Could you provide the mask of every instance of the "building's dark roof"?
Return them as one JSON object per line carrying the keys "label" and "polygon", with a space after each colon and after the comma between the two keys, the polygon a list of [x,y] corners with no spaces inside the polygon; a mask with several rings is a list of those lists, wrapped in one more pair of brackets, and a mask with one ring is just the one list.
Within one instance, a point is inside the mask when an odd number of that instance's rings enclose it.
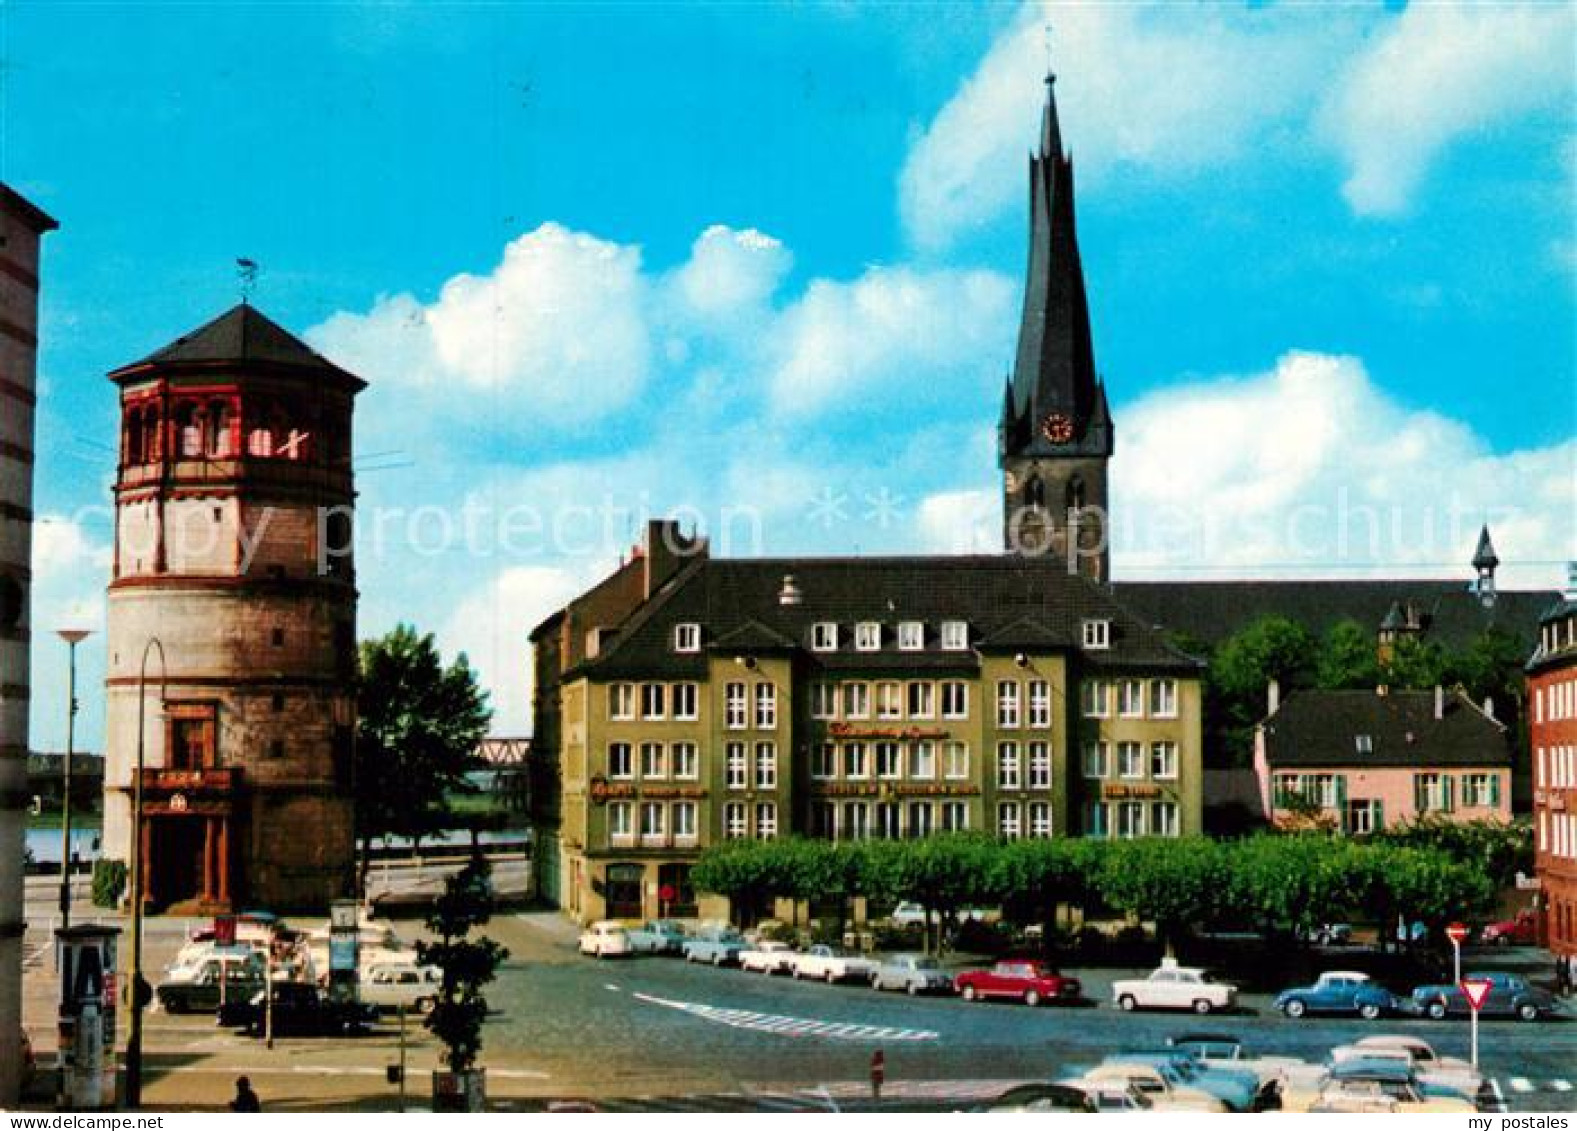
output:
{"label": "building's dark roof", "polygon": [[1368,628],[1380,628],[1393,610],[1405,622],[1402,610],[1411,606],[1420,616],[1422,637],[1452,647],[1463,645],[1488,627],[1498,627],[1525,641],[1531,649],[1540,615],[1560,596],[1552,591],[1500,590],[1487,607],[1466,582],[1434,580],[1287,580],[1283,581],[1119,582],[1113,587],[1118,599],[1156,624],[1213,645],[1260,618],[1276,614],[1300,623],[1319,634],[1348,619]]}
{"label": "building's dark roof", "polygon": [[357,391],[365,386],[365,382],[321,356],[298,338],[247,303],[242,303],[140,360],[111,372],[111,379],[140,376],[148,369],[237,363],[307,373],[349,384]]}
{"label": "building's dark roof", "polygon": [[[1444,692],[1442,718],[1435,719],[1436,691],[1393,691],[1383,694],[1369,690],[1307,690],[1290,694],[1263,724],[1267,760],[1271,768],[1357,766],[1395,767],[1449,765],[1472,766],[1510,766],[1513,757],[1505,726],[1486,715],[1460,692]],[[1356,741],[1361,734],[1370,736],[1372,752],[1359,754]]]}
{"label": "building's dark roof", "polygon": [[[977,651],[1077,652],[1092,666],[1196,671],[1199,663],[1170,646],[1160,633],[1119,605],[1104,589],[1056,561],[999,556],[798,559],[696,559],[623,623],[614,642],[583,667],[599,677],[700,677],[706,671],[707,655],[674,653],[673,626],[691,621],[702,625],[703,642],[709,649],[780,650],[787,641],[805,663],[841,671],[888,670],[970,671],[978,667]],[[1109,649],[1085,652],[1080,647],[1083,621],[1102,618],[1111,621]],[[854,648],[854,624],[874,620],[884,624],[882,651],[865,653]],[[959,619],[968,623],[970,650],[943,651],[939,639],[941,622]],[[813,624],[824,622],[839,624],[839,648],[834,652],[813,652],[808,645]],[[915,620],[925,623],[924,650],[899,651],[896,624]],[[779,599],[785,576],[792,574],[801,595],[799,604],[783,605]]]}
{"label": "building's dark roof", "polygon": [[41,234],[58,228],[58,222],[33,203],[29,201],[7,185],[0,183],[0,209],[15,216],[34,230]]}
{"label": "building's dark roof", "polygon": [[[999,439],[1001,455],[1111,455],[1113,430],[1107,400],[1094,363],[1087,298],[1076,234],[1072,160],[1063,152],[1054,95],[1054,76],[1048,76],[1039,152],[1030,158],[1030,242],[1024,303],[1014,368],[1006,390]],[[1040,423],[1054,412],[1068,417],[1074,432],[1068,443],[1054,444],[1040,433]]]}

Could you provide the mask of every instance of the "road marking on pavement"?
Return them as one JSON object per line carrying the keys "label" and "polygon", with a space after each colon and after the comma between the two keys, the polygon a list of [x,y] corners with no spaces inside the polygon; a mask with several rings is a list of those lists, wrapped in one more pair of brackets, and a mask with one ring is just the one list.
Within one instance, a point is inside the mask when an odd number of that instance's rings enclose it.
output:
{"label": "road marking on pavement", "polygon": [[617,984],[609,983],[604,983],[604,988],[612,992],[620,992],[620,988]]}
{"label": "road marking on pavement", "polygon": [[1506,1112],[1509,1108],[1497,1078],[1490,1078],[1488,1082],[1494,1096],[1494,1102],[1492,1110],[1496,1112]]}
{"label": "road marking on pavement", "polygon": [[1523,1077],[1512,1077],[1509,1081],[1510,1086],[1514,1091],[1522,1093],[1530,1092],[1534,1090],[1534,1086],[1531,1081]]}
{"label": "road marking on pavement", "polygon": [[883,1041],[925,1041],[938,1039],[940,1033],[931,1030],[849,1023],[834,1023],[725,1008],[690,1002],[676,1001],[642,993],[633,993],[634,999],[688,1013],[699,1018],[737,1028],[789,1036],[823,1037],[838,1040]]}
{"label": "road marking on pavement", "polygon": [[1550,1082],[1551,1089],[1558,1092],[1570,1092],[1573,1088],[1572,1083],[1564,1079],[1555,1079]]}

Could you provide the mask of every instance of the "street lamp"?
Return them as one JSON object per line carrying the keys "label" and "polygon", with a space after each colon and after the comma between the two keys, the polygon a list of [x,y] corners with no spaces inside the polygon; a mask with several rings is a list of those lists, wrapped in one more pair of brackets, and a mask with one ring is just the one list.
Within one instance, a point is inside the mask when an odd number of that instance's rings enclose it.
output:
{"label": "street lamp", "polygon": [[126,1052],[125,1101],[129,1110],[140,1107],[142,1064],[142,1017],[144,1001],[141,959],[144,878],[142,871],[143,773],[145,754],[145,714],[147,670],[151,653],[157,649],[160,662],[160,703],[165,702],[167,687],[167,667],[163,645],[157,637],[149,637],[142,655],[138,686],[138,717],[135,773],[133,783],[133,801],[130,879],[132,926],[129,986],[130,1014]]}
{"label": "street lamp", "polygon": [[70,927],[71,881],[71,831],[72,779],[74,747],[74,723],[78,708],[76,689],[76,646],[91,633],[84,629],[63,629],[56,632],[67,643],[69,651],[68,702],[68,729],[63,774],[61,881],[60,886],[60,925],[63,930]]}

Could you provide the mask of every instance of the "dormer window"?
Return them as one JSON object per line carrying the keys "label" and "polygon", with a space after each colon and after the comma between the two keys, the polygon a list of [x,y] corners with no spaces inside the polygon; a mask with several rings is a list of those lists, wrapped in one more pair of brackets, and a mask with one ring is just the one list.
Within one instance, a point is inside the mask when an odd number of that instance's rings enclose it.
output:
{"label": "dormer window", "polygon": [[903,651],[921,651],[924,647],[924,623],[920,621],[901,621],[898,626],[898,648]]}
{"label": "dormer window", "polygon": [[1355,744],[1356,752],[1361,755],[1373,754],[1373,745],[1372,736],[1368,734],[1359,734],[1355,736]]}
{"label": "dormer window", "polygon": [[1108,649],[1110,645],[1110,621],[1103,619],[1089,619],[1082,622],[1082,644],[1085,649],[1094,650],[1101,650]]}
{"label": "dormer window", "polygon": [[855,627],[855,646],[857,651],[868,652],[879,651],[881,647],[882,625],[878,622],[858,622]]}
{"label": "dormer window", "polygon": [[966,651],[969,645],[968,636],[968,626],[967,622],[959,620],[942,621],[940,628],[941,648],[948,651]]}
{"label": "dormer window", "polygon": [[674,651],[680,653],[696,653],[700,651],[701,643],[701,626],[697,623],[682,623],[675,626],[674,631]]}
{"label": "dormer window", "polygon": [[818,622],[812,626],[811,637],[811,647],[814,652],[829,652],[836,651],[838,647],[838,624],[831,622]]}

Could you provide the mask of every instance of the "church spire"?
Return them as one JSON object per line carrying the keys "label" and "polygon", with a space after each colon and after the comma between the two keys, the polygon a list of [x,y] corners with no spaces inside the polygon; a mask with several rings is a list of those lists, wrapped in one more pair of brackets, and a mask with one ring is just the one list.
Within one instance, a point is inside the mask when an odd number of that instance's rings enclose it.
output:
{"label": "church spire", "polygon": [[1054,95],[1056,74],[1048,69],[1045,81],[1047,92],[1042,118],[1040,155],[1042,159],[1054,156],[1061,157],[1063,153],[1060,125]]}

